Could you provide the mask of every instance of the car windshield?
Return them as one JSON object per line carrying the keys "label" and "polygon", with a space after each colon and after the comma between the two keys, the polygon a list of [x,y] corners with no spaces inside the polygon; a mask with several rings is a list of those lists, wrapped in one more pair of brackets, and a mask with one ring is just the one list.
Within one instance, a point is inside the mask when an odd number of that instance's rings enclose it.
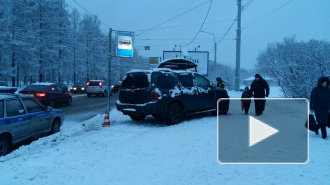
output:
{"label": "car windshield", "polygon": [[146,74],[144,73],[130,73],[132,74],[127,74],[127,75],[126,79],[122,82],[121,87],[122,88],[126,88],[130,89],[137,88],[145,88],[149,86],[148,78]]}
{"label": "car windshield", "polygon": [[39,91],[46,90],[48,86],[44,85],[32,85],[27,87],[23,90],[26,90]]}

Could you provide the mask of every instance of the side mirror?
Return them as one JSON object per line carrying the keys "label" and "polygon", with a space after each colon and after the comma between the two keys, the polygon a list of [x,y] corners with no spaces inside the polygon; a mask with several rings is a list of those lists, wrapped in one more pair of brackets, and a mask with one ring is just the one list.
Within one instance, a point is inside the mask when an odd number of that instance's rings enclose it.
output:
{"label": "side mirror", "polygon": [[213,81],[210,85],[210,87],[214,87],[212,88],[216,87],[216,85]]}

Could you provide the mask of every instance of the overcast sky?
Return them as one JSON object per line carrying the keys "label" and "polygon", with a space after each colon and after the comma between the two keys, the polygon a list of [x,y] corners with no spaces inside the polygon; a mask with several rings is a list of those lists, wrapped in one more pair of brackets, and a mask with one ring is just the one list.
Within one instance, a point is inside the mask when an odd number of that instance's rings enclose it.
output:
{"label": "overcast sky", "polygon": [[[200,46],[199,51],[209,51],[209,55],[210,59],[214,60],[214,37],[210,34],[200,32],[194,41],[190,45],[186,46],[196,35],[202,26],[202,30],[214,34],[218,43],[225,34],[224,39],[218,44],[217,53],[217,62],[235,67],[236,61],[236,34],[237,24],[235,23],[226,36],[226,32],[232,24],[237,15],[238,9],[236,0],[213,0],[209,13],[203,26],[202,25],[211,3],[211,1],[201,0],[88,0],[66,0],[69,6],[74,7],[83,14],[88,12],[78,5],[79,4],[93,14],[97,15],[102,22],[102,30],[107,33],[110,27],[115,30],[131,31],[135,33],[135,46],[138,50],[138,53],[146,57],[163,57],[163,51],[173,50],[177,44],[176,51],[180,49],[187,51],[195,50],[196,47]],[[242,0],[242,5],[247,5],[242,12],[242,19],[241,24],[242,30],[241,39],[241,67],[248,69],[254,68],[256,61],[259,52],[265,49],[268,43],[275,42],[282,42],[285,37],[290,37],[294,35],[298,41],[307,41],[311,39],[323,40],[330,41],[330,0]],[[144,46],[150,46],[150,50],[144,50]],[[151,30],[149,29],[159,25],[161,25]],[[146,33],[140,30],[149,30]]]}

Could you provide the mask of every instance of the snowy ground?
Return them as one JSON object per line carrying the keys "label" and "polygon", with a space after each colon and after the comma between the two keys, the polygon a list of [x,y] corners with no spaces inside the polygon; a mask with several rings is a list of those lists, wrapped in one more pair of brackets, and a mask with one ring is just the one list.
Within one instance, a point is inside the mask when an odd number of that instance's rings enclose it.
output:
{"label": "snowy ground", "polygon": [[[0,184],[9,185],[34,184],[68,184],[72,185],[97,184],[103,185],[114,184],[165,184],[196,184],[201,185],[212,184],[329,184],[330,178],[329,164],[330,160],[329,152],[330,146],[330,140],[324,140],[310,131],[310,156],[308,164],[294,165],[240,165],[218,164],[217,159],[217,118],[208,114],[198,119],[191,119],[174,126],[166,126],[151,118],[141,123],[134,122],[116,110],[111,110],[111,127],[102,128],[104,115],[99,115],[89,120],[80,123],[72,121],[65,121],[60,133],[37,140],[26,146],[22,146],[8,155],[0,158]],[[271,97],[280,97],[279,89],[271,87]],[[232,92],[228,92],[232,98],[241,96],[241,92]]]}

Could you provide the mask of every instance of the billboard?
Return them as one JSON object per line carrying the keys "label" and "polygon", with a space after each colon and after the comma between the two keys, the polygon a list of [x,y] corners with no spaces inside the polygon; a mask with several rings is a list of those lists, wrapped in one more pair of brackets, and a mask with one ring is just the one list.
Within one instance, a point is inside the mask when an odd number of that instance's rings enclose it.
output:
{"label": "billboard", "polygon": [[182,51],[163,51],[163,59],[166,60],[173,58],[183,58],[193,62],[197,64],[197,72],[205,76],[208,76],[208,68],[209,56],[209,52],[207,51],[188,51],[188,55],[187,56],[183,56]]}
{"label": "billboard", "polygon": [[134,33],[132,32],[117,31],[116,48],[116,54],[117,56],[126,57],[133,57],[134,51]]}

